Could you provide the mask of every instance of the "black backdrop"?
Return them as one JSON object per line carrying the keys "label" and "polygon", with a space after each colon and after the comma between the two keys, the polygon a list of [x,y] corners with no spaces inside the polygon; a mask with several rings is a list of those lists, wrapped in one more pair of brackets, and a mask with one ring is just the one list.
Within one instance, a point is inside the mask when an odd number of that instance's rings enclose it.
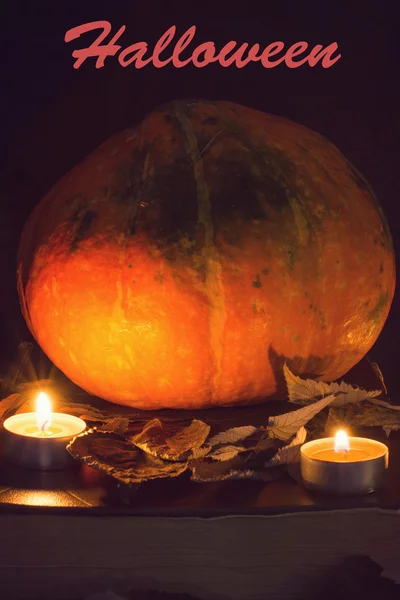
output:
{"label": "black backdrop", "polygon": [[[400,45],[396,15],[396,2],[289,2],[264,0],[241,2],[213,2],[134,0],[32,2],[11,0],[2,10],[0,28],[1,59],[0,230],[0,266],[2,275],[0,319],[1,372],[13,360],[19,342],[30,338],[20,313],[15,284],[15,253],[22,225],[36,202],[60,177],[113,132],[134,125],[159,104],[180,97],[198,97],[233,101],[292,119],[321,133],[330,139],[369,180],[386,212],[395,242],[397,259],[399,263],[400,227],[398,204],[400,188]],[[279,39],[289,44],[304,40],[311,45],[338,42],[343,58],[331,68],[324,70],[321,66],[290,69],[284,65],[268,70],[256,63],[242,68],[224,68],[217,64],[200,69],[190,66],[180,69],[168,66],[159,70],[150,65],[140,70],[130,67],[122,68],[114,58],[107,59],[105,68],[96,70],[91,59],[78,70],[73,69],[72,51],[95,37],[88,33],[82,42],[64,43],[64,34],[70,28],[94,20],[110,20],[114,33],[122,25],[128,26],[122,38],[124,46],[142,40],[152,46],[169,26],[176,25],[180,34],[194,24],[198,29],[193,47],[204,41],[213,40],[218,48],[231,40],[264,46]],[[388,321],[370,356],[381,366],[392,397],[396,395],[397,341],[400,331],[400,295],[397,291]]]}

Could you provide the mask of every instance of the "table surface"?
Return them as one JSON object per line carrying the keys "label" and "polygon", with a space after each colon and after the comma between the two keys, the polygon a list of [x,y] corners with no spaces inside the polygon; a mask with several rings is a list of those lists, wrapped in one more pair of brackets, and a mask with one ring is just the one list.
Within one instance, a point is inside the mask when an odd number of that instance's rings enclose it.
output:
{"label": "table surface", "polygon": [[217,516],[225,514],[273,514],[309,510],[327,510],[345,508],[369,508],[377,506],[384,508],[400,508],[400,435],[393,432],[387,442],[390,454],[389,467],[383,486],[375,493],[366,496],[351,498],[326,497],[308,492],[289,474],[272,483],[252,481],[231,481],[215,483],[194,483],[184,474],[177,478],[150,481],[142,484],[133,489],[118,485],[115,480],[91,468],[77,463],[67,470],[52,472],[30,471],[0,462],[0,511],[69,511],[110,515],[189,516]]}

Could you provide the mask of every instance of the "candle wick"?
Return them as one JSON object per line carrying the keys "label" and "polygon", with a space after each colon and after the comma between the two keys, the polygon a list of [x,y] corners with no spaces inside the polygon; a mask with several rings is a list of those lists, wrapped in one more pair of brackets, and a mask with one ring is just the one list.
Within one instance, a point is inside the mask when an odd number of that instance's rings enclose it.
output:
{"label": "candle wick", "polygon": [[45,431],[46,424],[48,423],[48,420],[47,420],[42,424],[41,429],[42,433],[46,432]]}

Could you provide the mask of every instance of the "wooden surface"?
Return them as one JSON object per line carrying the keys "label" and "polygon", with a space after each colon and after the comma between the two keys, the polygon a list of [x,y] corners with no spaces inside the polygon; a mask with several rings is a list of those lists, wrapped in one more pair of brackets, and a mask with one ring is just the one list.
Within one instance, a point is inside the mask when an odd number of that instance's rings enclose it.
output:
{"label": "wooden surface", "polygon": [[386,571],[400,574],[400,556],[398,549],[400,522],[398,511],[367,508],[330,511],[295,512],[279,515],[236,515],[212,518],[186,517],[181,518],[128,516],[123,519],[117,516],[99,517],[77,515],[43,514],[0,514],[1,543],[0,548],[0,597],[8,600],[21,599],[61,600],[84,597],[90,593],[129,586],[139,589],[157,589],[172,592],[186,592],[205,600],[283,600],[312,598],[311,592],[322,578],[328,577],[332,569],[347,557],[368,555]]}
{"label": "wooden surface", "polygon": [[[333,498],[310,494],[289,474],[275,482],[236,481],[207,484],[193,483],[184,475],[176,479],[152,481],[133,489],[118,486],[114,480],[78,463],[68,470],[56,472],[34,472],[10,466],[0,457],[0,598],[34,600],[73,600],[110,588],[115,590],[131,588],[189,593],[202,600],[317,599],[315,589],[343,560],[360,555],[369,556],[387,571],[400,575],[400,556],[398,552],[400,495],[400,433],[394,433],[386,440],[382,430],[370,429],[368,435],[387,441],[390,449],[389,467],[384,485],[377,493],[357,498]],[[207,419],[217,428],[226,428],[236,424],[265,423],[269,414],[283,412],[285,404],[280,402],[243,409],[220,409],[207,413]],[[371,373],[364,370],[352,382],[362,385],[361,377],[371,377]],[[369,389],[376,387],[373,380],[363,384]]]}

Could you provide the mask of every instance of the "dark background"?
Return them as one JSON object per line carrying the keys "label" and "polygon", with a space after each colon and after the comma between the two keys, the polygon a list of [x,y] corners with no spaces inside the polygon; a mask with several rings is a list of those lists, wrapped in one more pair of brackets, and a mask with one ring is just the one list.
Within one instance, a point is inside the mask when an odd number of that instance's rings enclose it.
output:
{"label": "dark background", "polygon": [[[112,133],[135,124],[159,104],[181,97],[197,97],[232,101],[292,119],[321,133],[331,140],[369,180],[387,214],[399,259],[400,233],[398,202],[400,187],[400,47],[395,2],[370,3],[353,1],[332,3],[248,1],[244,3],[234,2],[153,1],[141,2],[134,0],[33,2],[12,0],[2,9],[0,29],[1,90],[0,199],[0,266],[2,278],[0,310],[1,374],[14,362],[19,342],[31,339],[20,313],[15,281],[15,255],[21,228],[32,208],[57,180]],[[343,58],[330,69],[319,66],[290,69],[284,65],[268,70],[256,63],[241,69],[210,65],[203,69],[188,66],[180,69],[169,66],[158,70],[150,65],[139,71],[132,67],[122,68],[115,58],[107,58],[105,68],[96,71],[93,60],[87,60],[79,70],[73,69],[72,50],[87,45],[95,35],[87,34],[80,40],[66,44],[63,37],[68,29],[94,20],[109,20],[115,33],[124,24],[128,27],[120,41],[124,47],[138,41],[147,41],[150,49],[169,26],[177,25],[179,38],[189,26],[197,25],[197,33],[191,48],[211,39],[219,49],[229,41],[260,43],[261,47],[279,39],[287,46],[304,39],[309,45],[338,43]],[[400,300],[397,292],[388,321],[370,355],[381,367],[392,398],[396,399]]]}

